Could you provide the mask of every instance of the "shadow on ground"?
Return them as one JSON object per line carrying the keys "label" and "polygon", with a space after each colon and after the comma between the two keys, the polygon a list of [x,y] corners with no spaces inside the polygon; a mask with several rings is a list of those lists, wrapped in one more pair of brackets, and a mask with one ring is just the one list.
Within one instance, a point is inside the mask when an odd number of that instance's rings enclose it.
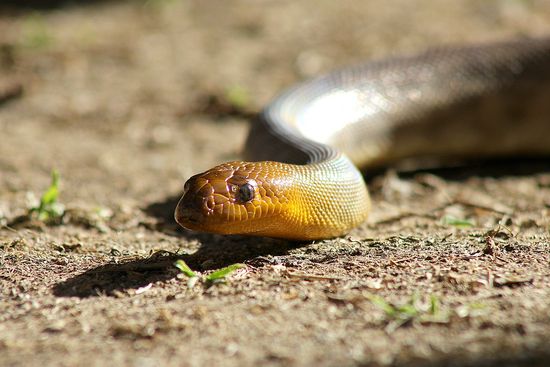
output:
{"label": "shadow on ground", "polygon": [[[436,175],[446,180],[453,181],[463,181],[472,177],[478,177],[482,178],[491,177],[497,178],[510,177],[528,176],[550,172],[550,160],[546,157],[502,157],[504,158],[482,159],[469,159],[440,162],[419,162],[420,168],[414,166],[418,163],[414,161],[408,162],[404,162],[404,169],[399,164],[396,168],[401,178],[411,178],[418,174],[428,173]],[[376,170],[367,174],[367,180],[371,179],[377,175],[384,172],[384,170]],[[410,168],[406,165],[414,167]]]}
{"label": "shadow on ground", "polygon": [[221,268],[236,263],[245,263],[249,265],[258,267],[267,263],[282,264],[286,261],[277,257],[287,254],[288,250],[300,245],[272,239],[252,239],[245,241],[238,237],[209,236],[215,240],[202,244],[198,251],[192,254],[180,254],[163,251],[156,252],[147,258],[133,260],[122,263],[112,263],[99,266],[54,285],[53,294],[59,297],[77,297],[84,298],[104,295],[115,296],[120,292],[143,287],[151,283],[166,281],[175,277],[180,272],[173,265],[176,260],[182,259],[194,270],[200,271]]}
{"label": "shadow on ground", "polygon": [[[180,228],[178,224],[175,222],[174,215],[174,211],[181,196],[181,194],[177,194],[168,197],[160,201],[152,203],[143,209],[144,212],[157,220],[157,225],[155,229],[160,231],[166,234],[173,235],[176,230]],[[190,231],[186,231],[179,234],[189,239],[197,236]]]}

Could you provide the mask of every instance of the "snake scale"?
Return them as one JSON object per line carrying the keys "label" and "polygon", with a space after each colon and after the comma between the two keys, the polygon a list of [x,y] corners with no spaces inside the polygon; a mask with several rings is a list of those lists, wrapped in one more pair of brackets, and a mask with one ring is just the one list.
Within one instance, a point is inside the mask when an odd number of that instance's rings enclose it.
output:
{"label": "snake scale", "polygon": [[365,221],[371,208],[369,193],[359,169],[383,165],[408,157],[465,157],[550,154],[550,38],[524,39],[481,44],[443,47],[429,50],[419,54],[390,58],[344,68],[294,86],[278,97],[261,112],[253,122],[244,150],[245,161],[227,162],[192,177],[185,183],[183,195],[176,208],[175,217],[179,224],[189,229],[225,234],[240,234],[275,237],[293,240],[311,240],[339,236]]}

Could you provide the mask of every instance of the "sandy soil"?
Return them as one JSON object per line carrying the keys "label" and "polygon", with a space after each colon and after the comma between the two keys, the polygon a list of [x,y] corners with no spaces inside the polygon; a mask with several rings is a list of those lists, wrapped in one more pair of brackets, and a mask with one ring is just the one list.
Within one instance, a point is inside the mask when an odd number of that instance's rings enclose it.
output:
{"label": "sandy soil", "polygon": [[[544,160],[489,162],[429,171],[385,172],[369,179],[375,204],[372,218],[345,238],[302,244],[260,238],[226,237],[188,232],[174,225],[171,215],[185,178],[214,164],[236,158],[247,131],[245,112],[256,112],[286,85],[341,65],[386,55],[411,52],[435,45],[550,33],[550,3],[543,1],[291,1],[153,1],[101,2],[39,11],[2,8],[0,12],[0,366],[77,365],[286,366],[449,365],[550,365],[550,165]],[[40,197],[49,184],[52,168],[61,172],[60,202],[67,208],[62,219],[50,224],[26,217],[33,197]],[[187,280],[171,265],[177,257],[185,260],[191,268],[204,274],[239,261],[247,264],[224,284],[187,286]],[[448,220],[451,216],[469,221],[465,227]]]}

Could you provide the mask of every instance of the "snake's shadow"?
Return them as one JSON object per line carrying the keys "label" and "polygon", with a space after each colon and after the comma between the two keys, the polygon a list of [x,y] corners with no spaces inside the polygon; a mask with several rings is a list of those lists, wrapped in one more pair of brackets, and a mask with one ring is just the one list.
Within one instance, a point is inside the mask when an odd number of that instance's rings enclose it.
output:
{"label": "snake's shadow", "polygon": [[185,238],[189,241],[197,240],[201,245],[198,250],[191,254],[183,254],[159,251],[146,258],[123,260],[117,263],[111,263],[92,268],[83,273],[56,284],[52,288],[53,294],[59,297],[77,297],[84,298],[98,296],[116,296],[121,292],[146,286],[151,283],[167,281],[175,277],[180,272],[173,265],[176,260],[181,259],[185,261],[191,269],[198,271],[217,269],[236,263],[245,263],[252,266],[261,266],[267,263],[290,265],[291,260],[284,256],[291,249],[301,245],[301,243],[265,238],[248,238],[244,241],[242,236],[223,236],[197,233],[185,230],[173,223],[173,209],[179,197],[173,196],[162,202],[152,204],[144,210],[150,215],[157,216],[158,222],[155,229],[171,235]]}
{"label": "snake's shadow", "polygon": [[185,261],[191,269],[200,271],[220,268],[236,263],[245,263],[252,266],[261,266],[267,263],[291,265],[285,256],[290,249],[300,244],[270,239],[263,239],[256,241],[243,241],[236,237],[221,238],[213,242],[203,242],[198,251],[192,254],[181,254],[164,251],[159,251],[146,258],[142,258],[107,264],[96,267],[54,285],[52,290],[54,295],[61,297],[77,297],[84,298],[98,296],[116,296],[118,292],[144,287],[151,283],[167,281],[175,277],[180,272],[173,265],[176,260],[181,259]]}
{"label": "snake's shadow", "polygon": [[[505,158],[481,159],[458,159],[436,164],[425,168],[400,169],[399,163],[396,168],[401,178],[411,178],[420,173],[428,173],[436,175],[445,180],[452,181],[464,181],[472,177],[476,177],[485,178],[490,177],[495,178],[528,176],[538,174],[550,172],[550,157],[503,157]],[[385,172],[386,168],[370,172],[366,177],[368,182],[375,178],[381,173]]]}
{"label": "snake's shadow", "polygon": [[131,260],[120,263],[111,263],[92,268],[83,273],[70,278],[54,285],[52,289],[54,295],[60,297],[77,297],[84,298],[98,296],[116,296],[118,292],[130,289],[138,289],[154,282],[169,280],[177,275],[176,269],[170,265],[179,257],[167,252],[158,252],[146,259]]}

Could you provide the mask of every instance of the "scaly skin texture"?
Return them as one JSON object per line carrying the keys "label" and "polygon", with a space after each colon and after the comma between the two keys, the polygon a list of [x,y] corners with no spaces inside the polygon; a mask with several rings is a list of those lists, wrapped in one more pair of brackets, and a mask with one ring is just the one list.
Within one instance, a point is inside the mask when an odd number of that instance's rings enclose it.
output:
{"label": "scaly skin texture", "polygon": [[416,55],[372,62],[339,70],[292,88],[273,101],[253,122],[244,153],[248,159],[261,162],[232,162],[224,164],[190,178],[175,213],[176,221],[186,228],[225,234],[243,234],[301,240],[321,239],[342,235],[365,220],[370,209],[370,200],[362,176],[349,158],[362,167],[374,166],[408,157],[463,157],[550,154],[550,39],[525,39],[514,41],[473,46],[440,48]]}

